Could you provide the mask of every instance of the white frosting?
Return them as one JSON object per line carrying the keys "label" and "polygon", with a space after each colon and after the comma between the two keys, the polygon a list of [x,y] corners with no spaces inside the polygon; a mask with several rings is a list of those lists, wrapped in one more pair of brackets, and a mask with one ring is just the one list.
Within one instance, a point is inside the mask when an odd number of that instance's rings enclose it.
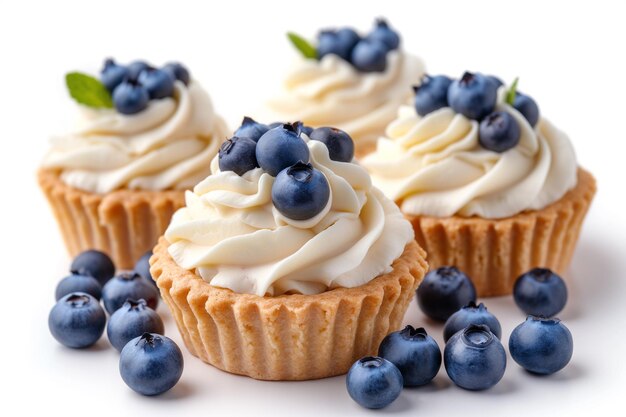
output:
{"label": "white frosting", "polygon": [[77,130],[73,133],[53,138],[51,151],[44,157],[43,167],[61,170],[61,179],[68,185],[94,193],[105,193],[121,188],[150,190],[189,189],[209,173],[211,160],[228,134],[224,121],[215,113],[209,96],[195,80],[186,87],[182,82],[176,81],[174,97],[151,101],[146,109],[134,115],[124,115],[112,109],[94,109],[82,106]]}
{"label": "white frosting", "polygon": [[294,221],[284,217],[274,208],[271,199],[271,190],[274,178],[259,167],[240,176],[231,171],[219,172],[217,156],[212,163],[213,174],[186,193],[186,206],[175,213],[165,236],[170,243],[169,252],[178,265],[189,270],[194,270],[211,285],[230,289],[235,292],[262,295],[277,295],[287,293],[315,294],[337,287],[354,287],[364,284],[379,275],[390,272],[393,261],[402,254],[406,245],[414,237],[412,227],[403,217],[397,206],[372,185],[368,173],[360,165],[330,160],[327,148],[319,141],[308,141],[312,165],[324,174],[330,185],[331,197],[326,209],[312,220]]}
{"label": "white frosting", "polygon": [[541,209],[561,198],[565,193],[577,184],[577,163],[573,148],[567,136],[545,119],[541,119],[534,130],[520,113],[504,101],[505,87],[500,87],[496,109],[510,113],[519,123],[521,134],[519,145],[505,152],[498,153],[481,148],[478,141],[478,123],[454,112],[451,108],[442,108],[421,118],[412,107],[406,106],[400,109],[398,118],[388,126],[385,137],[378,140],[376,152],[367,156],[362,162],[372,175],[373,183],[383,190],[388,197],[401,202],[401,210],[406,214],[445,217],[454,215],[469,216],[475,215],[485,218],[504,218],[524,211]]}
{"label": "white frosting", "polygon": [[302,58],[297,61],[284,81],[282,90],[278,96],[267,103],[263,120],[292,122],[299,120],[312,127],[331,126],[339,128],[349,133],[355,141],[357,149],[369,145],[373,146],[376,140],[383,132],[388,123],[395,118],[398,108],[409,101],[412,94],[411,86],[419,83],[424,71],[423,63],[417,58],[399,51],[392,51],[387,54],[387,69],[383,72],[362,73],[356,70],[352,65],[335,55],[326,55],[320,61]]}

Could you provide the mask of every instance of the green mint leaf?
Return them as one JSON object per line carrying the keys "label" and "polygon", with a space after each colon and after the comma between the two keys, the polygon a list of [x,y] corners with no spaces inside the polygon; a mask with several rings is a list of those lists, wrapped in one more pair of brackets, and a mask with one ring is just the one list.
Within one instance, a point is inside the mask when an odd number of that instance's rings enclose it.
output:
{"label": "green mint leaf", "polygon": [[89,107],[98,108],[113,108],[113,102],[110,94],[103,84],[97,79],[87,74],[76,72],[72,72],[65,75],[66,83],[70,96],[79,103]]}
{"label": "green mint leaf", "polygon": [[307,59],[315,59],[317,56],[317,52],[315,47],[304,38],[292,32],[288,32],[287,36],[296,49]]}
{"label": "green mint leaf", "polygon": [[509,105],[513,106],[516,95],[517,88],[519,77],[516,77],[510,87],[506,94],[506,101]]}

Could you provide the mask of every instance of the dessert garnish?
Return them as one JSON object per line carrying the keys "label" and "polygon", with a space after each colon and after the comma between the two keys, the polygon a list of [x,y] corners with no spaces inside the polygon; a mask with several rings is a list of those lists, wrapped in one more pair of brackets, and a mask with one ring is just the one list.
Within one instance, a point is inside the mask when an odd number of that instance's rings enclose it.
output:
{"label": "dessert garnish", "polygon": [[106,109],[115,108],[119,113],[129,115],[138,113],[145,109],[151,100],[173,97],[175,80],[181,81],[184,85],[188,85],[190,81],[189,71],[182,65],[176,62],[171,62],[160,68],[156,68],[143,61],[135,61],[126,66],[118,64],[111,58],[105,60],[99,79],[87,74],[76,72],[66,74],[66,84],[71,97],[80,104],[97,109]]}
{"label": "dessert garnish", "polygon": [[273,206],[284,216],[293,220],[305,220],[310,219],[321,213],[328,204],[330,197],[330,187],[324,174],[309,163],[310,156],[308,147],[301,134],[308,134],[309,139],[324,143],[328,150],[330,159],[336,161],[350,163],[354,155],[354,145],[350,136],[342,130],[329,127],[322,127],[314,129],[303,126],[300,122],[265,125],[245,116],[242,124],[235,132],[235,136],[225,141],[221,146],[218,157],[220,171],[232,171],[241,177],[251,170],[259,167],[275,178],[271,191]]}
{"label": "dessert garnish", "polygon": [[388,52],[398,49],[400,42],[400,36],[388,24],[385,19],[380,18],[375,21],[375,27],[365,36],[361,36],[353,29],[348,27],[323,30],[318,33],[316,46],[301,36],[289,31],[287,36],[297,50],[302,54],[304,58],[321,60],[327,55],[336,55],[352,65],[357,71],[366,73],[371,72],[382,72],[386,69]]}
{"label": "dessert garnish", "polygon": [[[500,79],[492,75],[485,75],[478,73],[465,72],[459,80],[453,80],[446,76],[442,75],[433,76],[429,75],[424,76],[420,85],[413,87],[415,93],[414,104],[417,114],[423,116],[445,107],[449,107],[457,113],[461,114],[468,118],[479,122],[479,143],[485,149],[500,153],[504,152],[516,146],[520,142],[521,132],[519,124],[515,118],[508,112],[495,110],[498,93],[498,89],[504,84]],[[505,97],[505,102],[520,112],[533,128],[539,120],[539,110],[537,105],[531,97],[517,91],[518,78],[516,78],[507,91]]]}

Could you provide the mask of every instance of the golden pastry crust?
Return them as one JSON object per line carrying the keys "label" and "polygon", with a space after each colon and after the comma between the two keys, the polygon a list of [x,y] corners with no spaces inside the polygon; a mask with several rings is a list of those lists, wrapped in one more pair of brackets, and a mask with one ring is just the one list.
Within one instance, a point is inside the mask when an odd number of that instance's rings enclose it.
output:
{"label": "golden pastry crust", "polygon": [[529,211],[504,219],[485,219],[477,217],[464,217],[456,216],[445,218],[404,215],[413,225],[418,243],[427,251],[430,268],[453,265],[465,272],[472,278],[479,296],[495,296],[511,294],[514,283],[518,276],[534,267],[547,267],[560,274],[565,273],[573,254],[584,219],[596,191],[596,183],[594,177],[584,169],[578,168],[578,184],[559,200],[541,210]]}
{"label": "golden pastry crust", "polygon": [[183,190],[150,191],[122,189],[105,194],[97,194],[77,189],[67,185],[60,179],[58,171],[41,169],[38,172],[38,182],[51,207],[60,229],[69,254],[73,256],[87,249],[97,249],[109,254],[118,269],[132,269],[136,261],[156,244],[157,240],[165,231],[174,212],[185,205]]}
{"label": "golden pastry crust", "polygon": [[390,332],[398,329],[416,289],[428,268],[423,250],[413,240],[406,246],[404,252],[393,264],[393,272],[378,277],[366,284],[355,288],[339,288],[315,295],[294,294],[269,297],[235,293],[230,290],[212,286],[192,272],[179,267],[169,255],[167,240],[161,238],[150,261],[152,275],[161,291],[162,297],[172,313],[189,351],[207,363],[228,372],[265,380],[303,380],[323,378],[345,373],[355,360],[363,356],[375,354],[382,339]]}

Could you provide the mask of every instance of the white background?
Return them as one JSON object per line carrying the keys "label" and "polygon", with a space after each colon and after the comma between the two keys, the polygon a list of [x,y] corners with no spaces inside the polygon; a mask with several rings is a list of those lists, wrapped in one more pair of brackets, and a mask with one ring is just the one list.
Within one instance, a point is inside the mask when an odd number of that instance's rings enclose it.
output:
{"label": "white background", "polygon": [[[1,226],[0,371],[1,415],[55,415],[126,416],[246,415],[301,416],[365,415],[371,412],[359,408],[346,394],[343,377],[300,383],[261,382],[220,372],[185,353],[186,367],[180,383],[171,392],[156,398],[141,397],[126,387],[118,375],[118,356],[104,337],[93,349],[78,351],[63,348],[50,337],[46,324],[55,285],[70,265],[52,217],[36,185],[35,172],[51,134],[67,129],[74,105],[67,96],[63,82],[64,73],[71,70],[97,71],[104,57],[113,56],[124,62],[141,57],[158,64],[173,59],[184,61],[211,94],[218,110],[233,124],[274,90],[294,54],[283,34],[291,29],[311,38],[322,27],[348,24],[366,30],[374,17],[384,15],[402,32],[404,48],[424,58],[430,72],[459,76],[465,69],[489,72],[508,80],[520,75],[520,88],[535,97],[543,114],[571,135],[581,165],[594,172],[600,186],[569,273],[571,299],[561,317],[574,334],[575,348],[572,363],[563,371],[548,378],[531,377],[510,360],[502,383],[487,392],[473,393],[453,386],[442,369],[432,385],[404,391],[393,405],[380,414],[423,415],[624,415],[626,365],[624,358],[626,303],[625,202],[626,128],[625,10],[618,2],[526,1],[521,2],[375,1],[346,2],[313,0],[305,2],[197,2],[174,1],[18,2],[0,1],[0,136]],[[502,320],[505,343],[513,327],[524,319],[509,298],[486,299],[487,306]],[[426,320],[413,304],[405,317],[407,323],[426,326],[441,342],[441,327]],[[181,343],[171,317],[161,305],[168,336]]]}

